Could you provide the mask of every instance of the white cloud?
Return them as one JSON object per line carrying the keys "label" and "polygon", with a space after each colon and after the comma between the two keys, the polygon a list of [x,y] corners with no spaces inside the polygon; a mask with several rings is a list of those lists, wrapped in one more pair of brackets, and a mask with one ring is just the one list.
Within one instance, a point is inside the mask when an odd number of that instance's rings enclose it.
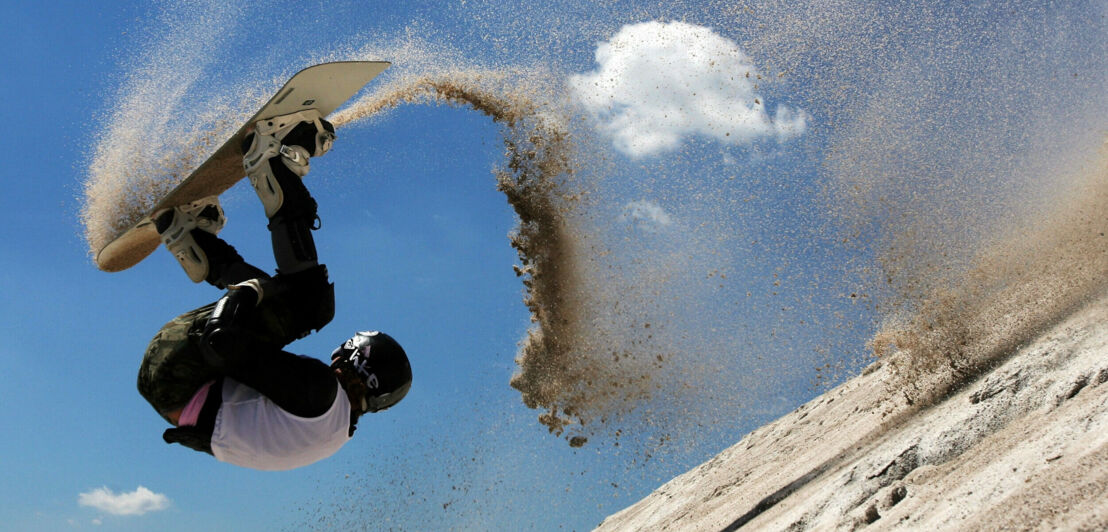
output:
{"label": "white cloud", "polygon": [[717,34],[708,28],[680,22],[648,22],[623,27],[611,40],[600,44],[595,52],[598,70],[569,78],[569,83],[579,102],[597,118],[618,149],[634,157],[649,155],[678,148],[686,136],[700,134],[731,144],[748,144],[763,138],[774,138],[780,143],[804,133],[809,115],[802,110],[779,105],[772,117],[767,113],[765,99],[756,92],[760,74],[736,43]]}
{"label": "white cloud", "polygon": [[655,203],[647,200],[641,200],[628,203],[625,205],[622,212],[619,217],[619,221],[631,224],[644,230],[650,232],[657,232],[673,224],[673,219],[664,209]]}
{"label": "white cloud", "polygon": [[134,492],[116,494],[106,487],[102,487],[88,492],[79,494],[78,501],[81,506],[88,506],[113,515],[141,515],[149,512],[163,510],[169,507],[169,500],[165,495],[156,493],[140,485]]}

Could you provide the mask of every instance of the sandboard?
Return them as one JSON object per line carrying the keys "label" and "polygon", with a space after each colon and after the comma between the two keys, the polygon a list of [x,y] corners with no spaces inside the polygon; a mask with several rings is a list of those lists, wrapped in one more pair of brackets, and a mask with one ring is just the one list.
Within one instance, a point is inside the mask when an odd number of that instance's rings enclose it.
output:
{"label": "sandboard", "polygon": [[391,63],[386,62],[368,61],[345,61],[319,64],[303,69],[287,81],[283,87],[226,142],[148,212],[142,219],[97,252],[94,260],[102,271],[115,272],[125,270],[140,262],[156,250],[160,243],[151,215],[163,209],[185,204],[208,196],[221,194],[245,176],[242,165],[242,141],[259,120],[315,108],[324,117],[351,98]]}

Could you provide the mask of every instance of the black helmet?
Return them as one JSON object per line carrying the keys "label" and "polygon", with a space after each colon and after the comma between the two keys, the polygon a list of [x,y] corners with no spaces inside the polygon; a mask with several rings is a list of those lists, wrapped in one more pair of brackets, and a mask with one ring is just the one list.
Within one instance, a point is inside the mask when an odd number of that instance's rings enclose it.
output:
{"label": "black helmet", "polygon": [[363,412],[376,412],[384,410],[399,402],[407,393],[411,385],[412,373],[408,359],[402,347],[389,335],[376,331],[356,332],[356,334],[333,351],[331,367],[343,370],[343,374],[357,374],[368,389],[362,403]]}

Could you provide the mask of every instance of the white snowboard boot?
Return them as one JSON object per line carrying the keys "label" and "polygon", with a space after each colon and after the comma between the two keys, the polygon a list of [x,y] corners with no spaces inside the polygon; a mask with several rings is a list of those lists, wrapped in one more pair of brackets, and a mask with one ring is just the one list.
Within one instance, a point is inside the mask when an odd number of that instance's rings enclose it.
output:
{"label": "white snowboard boot", "polygon": [[284,205],[288,195],[303,196],[298,190],[301,184],[292,182],[291,178],[303,178],[310,170],[309,157],[320,157],[330,150],[335,139],[334,128],[313,109],[258,121],[253,132],[246,137],[243,147],[243,164],[245,172],[264,207],[267,218],[273,218]]}
{"label": "white snowboard boot", "polygon": [[226,218],[219,202],[218,196],[210,196],[188,204],[161,211],[154,216],[154,224],[162,242],[178,261],[193,282],[203,281],[208,275],[210,267],[209,260],[203,248],[196,242],[192,230],[197,229],[216,236],[226,223]]}

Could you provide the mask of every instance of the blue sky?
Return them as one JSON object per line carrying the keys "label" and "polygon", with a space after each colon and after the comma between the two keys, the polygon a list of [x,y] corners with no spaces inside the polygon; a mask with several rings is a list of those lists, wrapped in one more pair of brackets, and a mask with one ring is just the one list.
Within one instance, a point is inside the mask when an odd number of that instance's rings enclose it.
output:
{"label": "blue sky", "polygon": [[[9,134],[0,217],[7,231],[0,259],[0,412],[6,427],[0,442],[0,530],[254,530],[364,527],[368,529],[586,529],[775,417],[865,364],[865,343],[881,318],[872,307],[887,289],[870,283],[877,249],[905,218],[935,241],[962,233],[926,207],[955,198],[960,227],[974,227],[979,205],[1024,205],[1022,195],[1050,183],[1018,175],[1002,183],[991,176],[1024,164],[1030,147],[1061,151],[1059,137],[1085,139],[1100,125],[1085,112],[1102,102],[1103,75],[1077,50],[1104,50],[1103,16],[1094,4],[1051,15],[1030,9],[1011,22],[996,12],[911,14],[847,6],[840,12],[743,13],[730,4],[675,2],[599,8],[586,1],[504,9],[496,2],[363,3],[354,1],[237,8],[219,5],[6,3],[1,91]],[[250,113],[221,99],[243,87],[260,92],[320,57],[348,57],[358,49],[398,50],[403,42],[420,42],[421,54],[388,57],[397,73],[449,71],[453,58],[502,72],[542,65],[577,118],[572,130],[586,141],[577,183],[590,191],[583,226],[608,252],[589,262],[597,282],[615,293],[597,295],[600,310],[619,300],[654,326],[659,338],[620,330],[622,314],[605,322],[613,346],[652,341],[677,360],[661,376],[697,389],[670,397],[671,387],[600,426],[582,449],[548,433],[509,385],[518,345],[531,325],[507,236],[518,222],[491,177],[504,152],[501,128],[472,109],[414,104],[341,129],[335,151],[313,163],[308,183],[320,202],[319,252],[338,288],[337,317],[324,331],[291,345],[291,351],[322,357],[356,330],[381,329],[402,341],[413,359],[414,387],[401,406],[362,421],[357,437],[331,460],[279,475],[239,469],[160,441],[163,423],[134,389],[145,344],[165,321],[220,295],[207,285],[192,285],[163,249],[129,271],[98,272],[89,256],[79,215],[95,149],[113,132],[113,106],[130,98],[149,105],[163,96],[178,122],[159,130],[136,118],[138,131],[154,136],[187,123],[190,98]],[[272,268],[263,216],[252,191],[240,183],[222,198],[230,222],[222,235],[258,266]],[[939,91],[910,81],[928,68],[959,81],[942,87],[965,107],[959,116],[936,113],[893,98],[909,85],[930,99]],[[967,163],[944,151],[935,131],[986,140],[973,148],[999,157],[964,173]],[[663,60],[691,51],[713,62],[667,85]],[[905,125],[925,113],[934,129],[895,128],[895,137],[868,122],[877,113]],[[147,503],[129,516],[94,497],[128,494]],[[1016,93],[1052,97],[1052,113],[1025,113],[1028,101],[1002,98]],[[1037,80],[1044,64],[1075,80],[1064,87]],[[1022,122],[1067,124],[1054,135],[1027,135]],[[897,180],[932,170],[945,189]],[[133,81],[151,73],[163,84],[138,98]],[[1005,55],[1014,43],[1041,47],[1030,59]],[[903,217],[890,217],[889,192],[918,192],[898,200]],[[867,189],[838,186],[856,177],[864,165]],[[748,65],[764,82],[733,80]],[[177,80],[185,90],[181,101],[168,98]],[[656,112],[677,101],[678,115]],[[972,83],[995,88],[982,97]],[[615,52],[595,55],[602,42]]]}

